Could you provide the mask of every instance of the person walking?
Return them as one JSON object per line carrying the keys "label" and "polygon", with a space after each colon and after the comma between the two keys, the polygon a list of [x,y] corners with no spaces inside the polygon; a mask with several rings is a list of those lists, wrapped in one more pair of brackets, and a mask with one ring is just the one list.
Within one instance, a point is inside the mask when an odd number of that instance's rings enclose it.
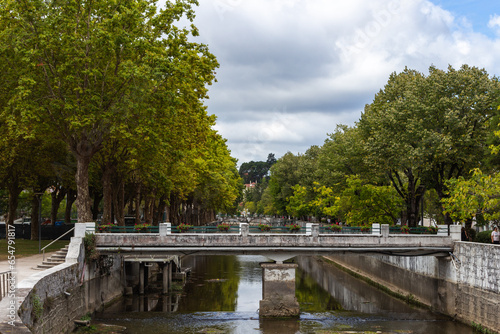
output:
{"label": "person walking", "polygon": [[500,232],[498,231],[498,227],[495,227],[492,233],[491,234],[491,239],[493,244],[500,244]]}

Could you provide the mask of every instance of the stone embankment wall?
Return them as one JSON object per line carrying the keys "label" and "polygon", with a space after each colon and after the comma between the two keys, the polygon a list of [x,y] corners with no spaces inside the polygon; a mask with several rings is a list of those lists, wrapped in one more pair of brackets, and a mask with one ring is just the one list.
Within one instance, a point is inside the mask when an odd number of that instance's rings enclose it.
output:
{"label": "stone embankment wall", "polygon": [[334,261],[349,269],[366,276],[400,294],[416,300],[431,307],[435,311],[452,316],[461,321],[470,324],[474,322],[492,331],[500,331],[500,246],[495,245],[464,242],[455,242],[453,256],[444,258],[431,256],[413,257],[402,257],[379,255],[340,255],[328,256]]}
{"label": "stone embankment wall", "polygon": [[[92,313],[106,303],[123,294],[125,280],[121,269],[122,265],[122,260],[120,256],[111,256],[105,257],[105,263],[93,263],[89,266],[85,262],[83,239],[80,233],[80,237],[72,237],[65,263],[40,272],[20,282],[17,286],[15,300],[18,311],[13,321],[8,314],[3,314],[6,308],[1,304],[10,302],[5,298],[0,304],[0,333],[31,333],[58,334],[72,332],[75,327],[74,320],[78,320],[88,312]],[[85,227],[79,230],[85,235]],[[76,236],[79,231],[74,231]]]}

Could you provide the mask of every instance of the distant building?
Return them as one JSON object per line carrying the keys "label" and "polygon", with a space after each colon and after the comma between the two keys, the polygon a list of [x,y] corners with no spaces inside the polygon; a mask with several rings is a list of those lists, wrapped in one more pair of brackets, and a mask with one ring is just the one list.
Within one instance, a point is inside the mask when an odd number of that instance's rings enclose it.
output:
{"label": "distant building", "polygon": [[257,183],[257,182],[252,183],[251,181],[249,184],[245,184],[245,190],[249,190],[253,188],[255,188],[255,187]]}

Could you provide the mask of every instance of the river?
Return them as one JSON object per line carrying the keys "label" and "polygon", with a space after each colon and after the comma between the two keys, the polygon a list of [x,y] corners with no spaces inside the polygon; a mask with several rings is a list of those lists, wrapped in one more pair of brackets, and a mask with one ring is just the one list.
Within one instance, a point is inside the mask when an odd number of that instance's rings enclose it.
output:
{"label": "river", "polygon": [[386,294],[362,281],[356,279],[321,259],[310,257],[299,257],[294,260],[299,264],[296,276],[296,295],[300,304],[301,314],[297,319],[259,319],[258,312],[259,302],[262,296],[261,284],[262,280],[262,270],[258,263],[269,261],[261,256],[240,256],[194,256],[183,259],[183,266],[192,268],[191,274],[183,291],[165,296],[153,292],[142,296],[124,297],[94,317],[93,324],[110,324],[123,326],[128,328],[121,333],[148,334],[156,333],[183,334],[189,333],[214,334],[230,333],[235,334],[259,333],[266,334],[317,333],[321,334],[344,333],[405,333],[440,334],[444,333],[465,334],[473,333],[471,328],[429,311],[411,306]]}

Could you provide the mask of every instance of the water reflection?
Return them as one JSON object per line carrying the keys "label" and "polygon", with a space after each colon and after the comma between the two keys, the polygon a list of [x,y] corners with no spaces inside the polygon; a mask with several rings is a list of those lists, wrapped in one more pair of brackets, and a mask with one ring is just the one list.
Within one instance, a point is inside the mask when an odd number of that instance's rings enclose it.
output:
{"label": "water reflection", "polygon": [[338,302],[341,307],[346,310],[360,312],[367,314],[378,314],[399,319],[424,319],[437,317],[437,315],[423,309],[414,307],[400,300],[394,298],[370,285],[363,281],[356,279],[320,258],[308,257],[297,257],[296,261],[301,269],[300,274],[298,293],[304,292],[299,286],[312,279],[316,288],[322,290],[329,296]]}
{"label": "water reflection", "polygon": [[413,308],[346,274],[324,261],[307,257],[299,257],[294,260],[300,265],[296,275],[296,293],[301,309],[300,319],[259,319],[258,312],[259,302],[262,297],[262,271],[258,263],[267,262],[266,258],[258,256],[205,256],[183,258],[183,266],[192,268],[191,275],[182,293],[172,293],[165,296],[160,293],[128,297],[113,305],[97,316],[98,322],[127,326],[125,333],[139,333],[143,334],[158,333],[180,334],[191,333],[234,333],[285,334],[296,333],[304,334],[315,333],[361,333],[368,331],[383,333],[422,333],[429,334],[448,333],[469,334],[473,331],[466,327],[435,315],[427,311]]}

